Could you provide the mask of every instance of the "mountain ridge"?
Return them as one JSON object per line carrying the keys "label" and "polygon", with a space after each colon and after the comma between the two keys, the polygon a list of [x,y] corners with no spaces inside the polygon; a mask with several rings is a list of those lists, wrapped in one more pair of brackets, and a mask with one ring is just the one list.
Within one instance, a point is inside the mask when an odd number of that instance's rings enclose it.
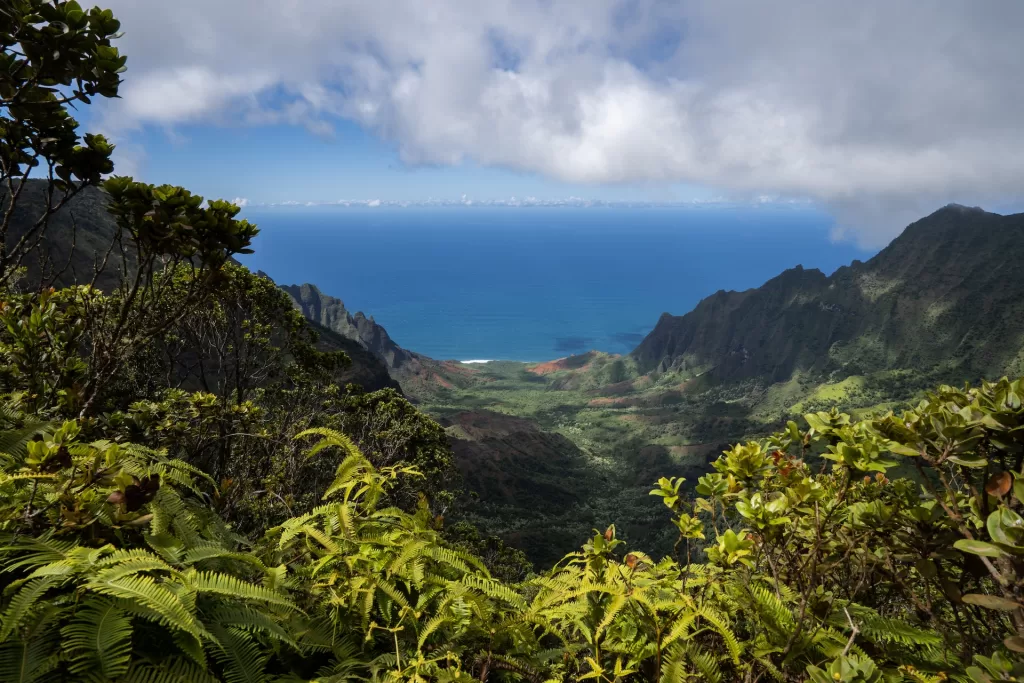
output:
{"label": "mountain ridge", "polygon": [[332,331],[356,343],[384,364],[390,375],[402,385],[413,398],[420,397],[472,382],[479,371],[457,361],[434,359],[402,347],[391,338],[385,327],[376,322],[373,316],[366,316],[361,310],[352,315],[342,300],[324,293],[314,284],[304,283],[300,285],[279,285],[292,299],[296,307],[307,319]]}
{"label": "mountain ridge", "polygon": [[[778,383],[798,371],[851,373],[911,366],[955,365],[973,375],[1001,373],[1014,367],[1021,344],[1007,338],[1024,339],[1024,322],[1020,322],[1024,290],[1024,256],[1024,214],[999,215],[976,208],[950,204],[913,223],[880,252],[866,262],[855,261],[827,276],[818,269],[789,268],[759,287],[741,291],[718,290],[681,317],[663,313],[655,327],[630,355],[642,373],[674,371],[709,372],[714,379],[726,382],[757,379]],[[978,327],[1003,326],[999,336]]]}

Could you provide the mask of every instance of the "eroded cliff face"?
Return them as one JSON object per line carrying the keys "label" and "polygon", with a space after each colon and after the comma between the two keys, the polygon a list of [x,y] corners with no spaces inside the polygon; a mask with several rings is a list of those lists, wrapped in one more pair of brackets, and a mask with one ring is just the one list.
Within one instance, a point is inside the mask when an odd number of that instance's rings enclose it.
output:
{"label": "eroded cliff face", "polygon": [[856,262],[829,275],[799,267],[787,270],[761,287],[741,292],[718,291],[683,316],[663,315],[655,328],[631,354],[642,372],[688,369],[707,373],[718,382],[758,378],[771,382],[787,380],[796,370],[852,374],[903,367],[925,369],[944,363],[970,374],[993,376],[1017,370],[1024,332],[1024,214],[1004,216],[952,204],[912,224],[886,248],[866,263]]}
{"label": "eroded cliff face", "polygon": [[342,300],[323,293],[313,284],[306,283],[299,285],[285,285],[280,287],[293,298],[297,307],[307,319],[358,343],[365,349],[377,356],[391,371],[399,370],[418,355],[399,347],[390,337],[385,328],[375,322],[372,316],[367,318],[361,311],[353,315],[347,310]]}

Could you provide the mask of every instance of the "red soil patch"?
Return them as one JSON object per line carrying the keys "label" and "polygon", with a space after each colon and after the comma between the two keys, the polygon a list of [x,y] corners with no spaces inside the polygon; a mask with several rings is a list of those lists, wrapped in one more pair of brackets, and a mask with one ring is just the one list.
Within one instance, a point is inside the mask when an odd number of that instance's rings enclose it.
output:
{"label": "red soil patch", "polygon": [[632,379],[625,381],[611,384],[592,390],[588,393],[604,396],[612,396],[628,394],[634,392],[634,387]]}
{"label": "red soil patch", "polygon": [[570,356],[557,359],[550,361],[539,363],[528,369],[529,372],[539,375],[544,375],[567,370],[587,370],[596,352],[590,351],[583,354]]}
{"label": "red soil patch", "polygon": [[445,361],[440,364],[445,372],[448,372],[465,376],[473,376],[479,373],[480,369],[473,368],[461,363],[450,361]]}
{"label": "red soil patch", "polygon": [[641,399],[635,398],[622,398],[602,397],[590,400],[587,405],[590,407],[602,407],[623,408],[638,405]]}
{"label": "red soil patch", "polygon": [[603,407],[612,406],[616,405],[619,401],[619,399],[605,397],[590,400],[587,404],[590,407]]}
{"label": "red soil patch", "polygon": [[493,437],[499,437],[516,434],[536,433],[540,431],[535,424],[525,419],[485,410],[466,411],[446,416],[439,421],[444,427],[458,427],[470,440],[476,440]]}
{"label": "red soil patch", "polygon": [[441,385],[443,387],[447,389],[453,388],[453,385],[438,374],[436,372],[433,376],[434,381]]}

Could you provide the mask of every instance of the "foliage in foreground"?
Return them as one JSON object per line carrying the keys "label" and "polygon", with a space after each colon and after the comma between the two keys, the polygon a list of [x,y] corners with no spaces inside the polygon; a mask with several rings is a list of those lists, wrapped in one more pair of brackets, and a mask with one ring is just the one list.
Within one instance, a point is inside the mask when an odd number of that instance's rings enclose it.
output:
{"label": "foliage in foreground", "polygon": [[[116,94],[126,59],[112,45],[120,25],[110,12],[58,0],[16,0],[0,5],[0,209],[0,681],[236,682],[273,681],[861,681],[1024,680],[1024,468],[1024,381],[1001,381],[962,391],[944,386],[914,410],[858,422],[838,412],[813,414],[766,440],[733,446],[697,484],[698,499],[689,502],[681,479],[661,479],[653,492],[671,509],[679,538],[674,556],[656,560],[639,551],[624,553],[612,526],[541,576],[510,584],[466,549],[490,551],[504,577],[516,575],[515,558],[464,530],[446,535],[441,510],[452,501],[450,453],[441,430],[395,393],[365,394],[335,385],[333,372],[346,358],[315,349],[316,340],[272,284],[230,264],[257,232],[229,202],[206,201],[182,188],[109,177],[112,146],[99,136],[80,135],[67,107]],[[89,283],[57,291],[46,287],[60,268],[41,257],[40,282],[22,282],[31,256],[41,253],[50,219],[89,185],[104,189],[118,230]],[[45,179],[47,202],[28,223],[15,227],[13,209],[31,178]],[[114,255],[118,285],[103,293],[95,285]],[[903,461],[914,464],[915,480],[890,480],[886,473]]]}
{"label": "foliage in foreground", "polygon": [[[662,480],[654,491],[675,513],[680,536],[677,557],[655,560],[640,552],[623,553],[611,527],[545,574],[517,586],[496,581],[479,560],[444,541],[425,502],[414,513],[387,506],[388,489],[415,470],[401,465],[375,469],[348,437],[325,428],[298,435],[303,442],[318,437],[307,457],[343,456],[322,505],[270,529],[250,545],[203,504],[204,474],[151,449],[106,441],[83,442],[75,420],[54,427],[8,411],[2,445],[0,678],[7,680],[241,681],[264,680],[843,680],[1024,680],[1018,653],[1024,650],[1021,628],[1024,484],[1019,476],[1024,443],[1024,381],[1003,381],[964,391],[943,387],[913,411],[856,423],[839,413],[807,415],[809,425],[732,448],[698,484],[699,499],[685,502],[679,480]],[[884,473],[906,457],[919,466],[920,480],[889,480]]]}

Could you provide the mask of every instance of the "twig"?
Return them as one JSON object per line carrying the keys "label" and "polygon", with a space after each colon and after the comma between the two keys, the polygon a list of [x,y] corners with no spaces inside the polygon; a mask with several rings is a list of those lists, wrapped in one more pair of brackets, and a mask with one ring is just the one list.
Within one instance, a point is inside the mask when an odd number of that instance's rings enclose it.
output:
{"label": "twig", "polygon": [[843,608],[852,630],[850,637],[841,655],[845,657],[852,646],[856,637],[859,633],[859,629],[853,621],[846,607]]}

